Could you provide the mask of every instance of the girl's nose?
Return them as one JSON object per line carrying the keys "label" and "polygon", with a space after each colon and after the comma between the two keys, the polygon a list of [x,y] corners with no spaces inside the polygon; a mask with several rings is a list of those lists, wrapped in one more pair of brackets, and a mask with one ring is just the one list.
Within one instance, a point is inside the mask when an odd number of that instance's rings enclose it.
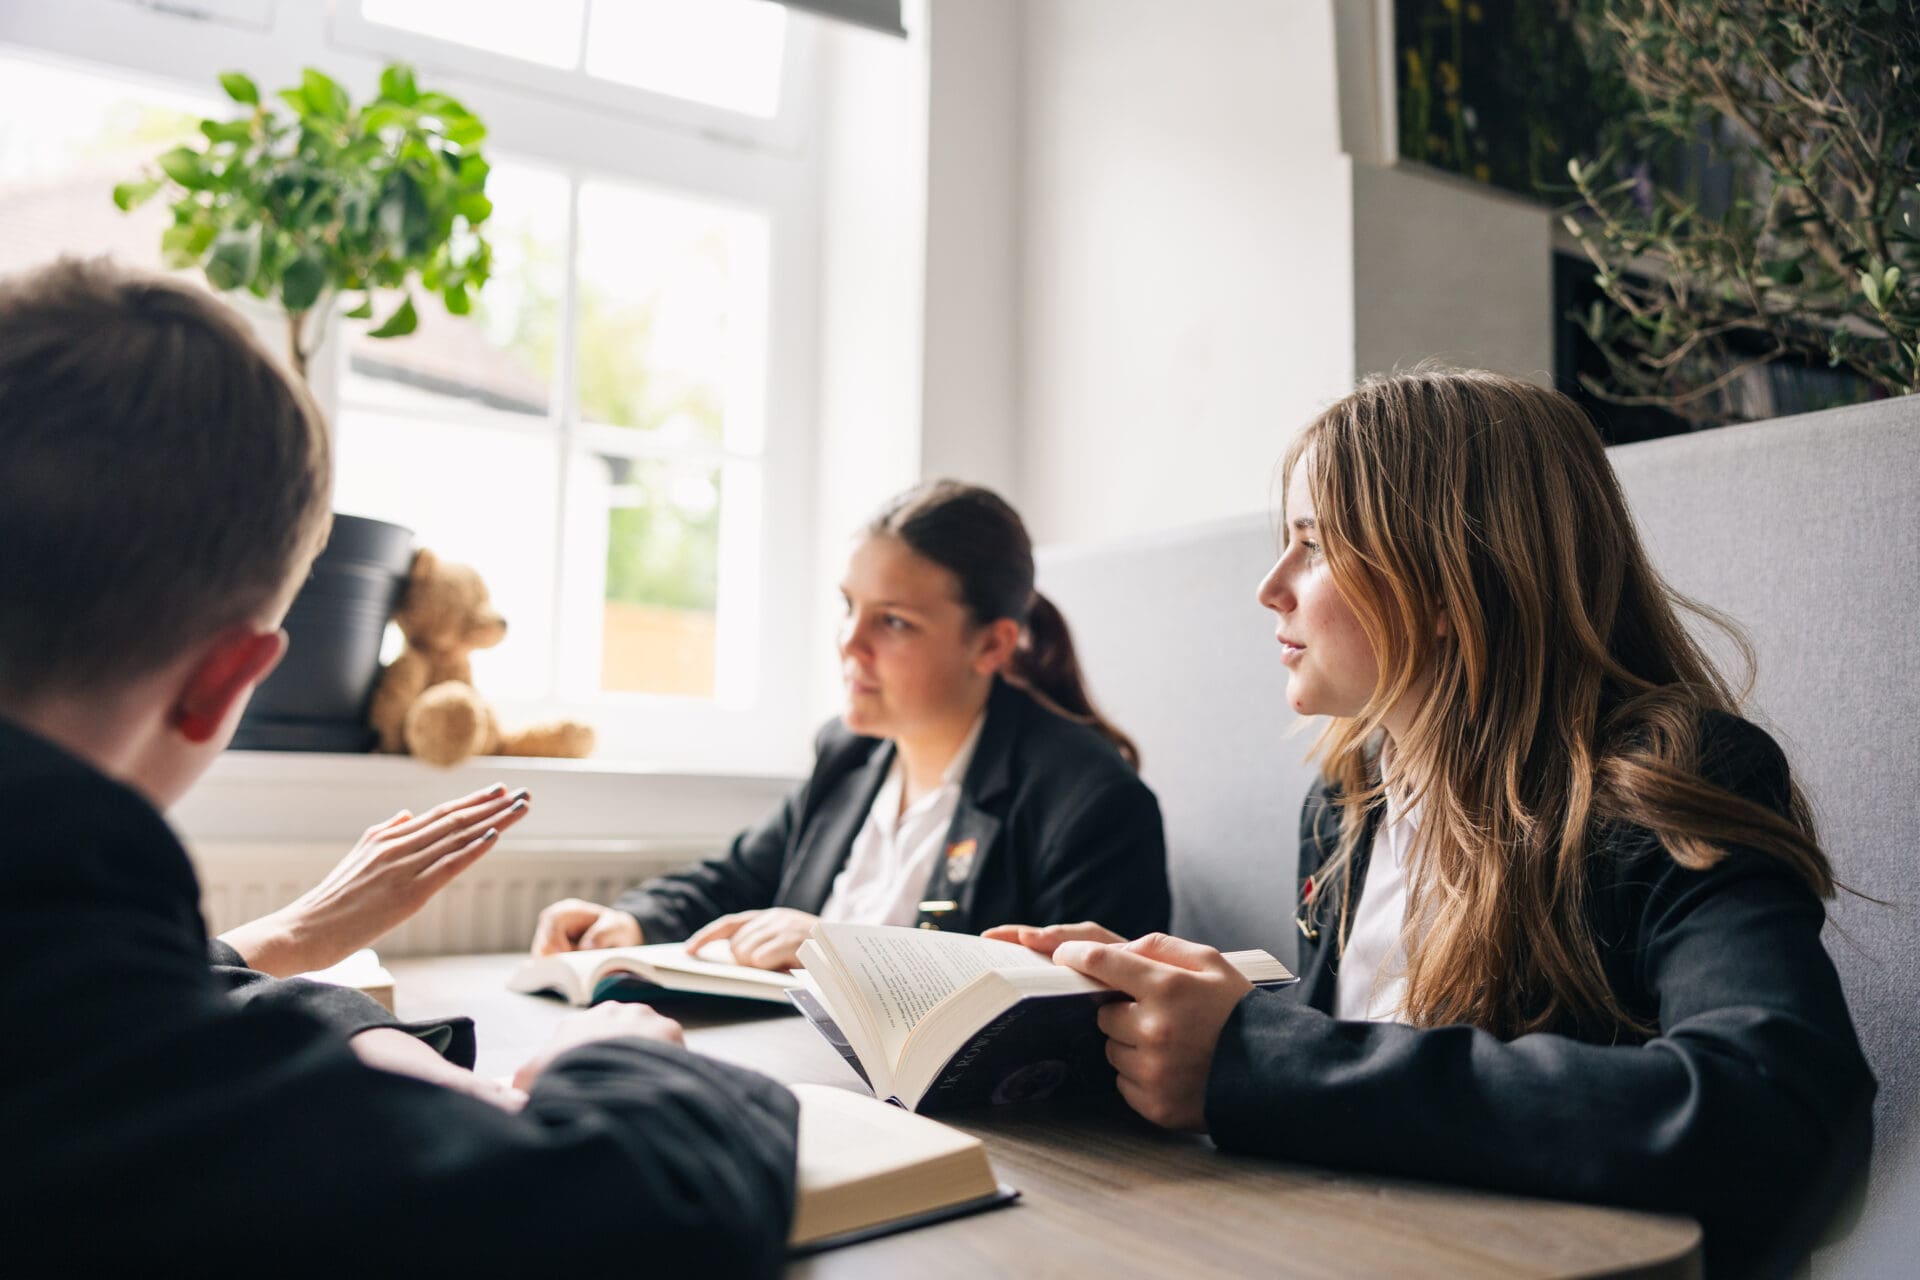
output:
{"label": "girl's nose", "polygon": [[1293,603],[1292,593],[1287,586],[1282,569],[1282,562],[1277,561],[1257,586],[1256,599],[1265,608],[1278,612],[1290,610]]}

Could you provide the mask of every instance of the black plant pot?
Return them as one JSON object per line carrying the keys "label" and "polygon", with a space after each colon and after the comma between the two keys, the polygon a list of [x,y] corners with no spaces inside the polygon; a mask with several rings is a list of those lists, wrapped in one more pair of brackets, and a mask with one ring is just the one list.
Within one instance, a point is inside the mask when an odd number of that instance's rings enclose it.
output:
{"label": "black plant pot", "polygon": [[336,515],[328,544],[290,608],[285,624],[291,644],[280,666],[258,687],[230,745],[238,749],[356,752],[371,751],[376,737],[368,723],[369,704],[379,673],[379,654],[384,630],[405,587],[413,556],[413,531],[400,526],[356,516]]}

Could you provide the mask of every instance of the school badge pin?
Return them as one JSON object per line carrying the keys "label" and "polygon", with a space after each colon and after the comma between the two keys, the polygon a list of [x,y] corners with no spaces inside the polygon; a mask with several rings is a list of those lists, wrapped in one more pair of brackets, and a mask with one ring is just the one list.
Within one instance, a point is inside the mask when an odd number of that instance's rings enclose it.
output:
{"label": "school badge pin", "polygon": [[957,885],[965,882],[971,872],[977,850],[977,840],[967,839],[950,844],[945,853],[946,880],[951,885]]}

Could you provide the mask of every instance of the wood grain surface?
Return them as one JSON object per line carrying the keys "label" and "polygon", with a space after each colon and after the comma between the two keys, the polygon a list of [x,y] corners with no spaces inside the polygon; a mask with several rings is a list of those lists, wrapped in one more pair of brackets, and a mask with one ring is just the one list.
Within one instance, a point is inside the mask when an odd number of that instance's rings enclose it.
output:
{"label": "wood grain surface", "polygon": [[[939,1117],[986,1140],[998,1177],[1023,1193],[1016,1206],[844,1248],[793,1264],[788,1274],[813,1280],[912,1277],[936,1280],[1169,1277],[1434,1277],[1699,1276],[1699,1228],[1683,1218],[1362,1176],[1221,1153],[1205,1137],[1167,1133],[1141,1120],[1114,1098],[1034,1104]],[[508,1075],[542,1043],[568,1008],[558,1001],[508,992],[504,983],[522,956],[483,955],[393,960],[399,1014],[406,1019],[464,1014],[476,1019],[483,1073]],[[823,1083],[865,1092],[857,1077],[804,1021],[779,1009],[696,999],[661,1007],[686,1025],[689,1048],[791,1082]]]}

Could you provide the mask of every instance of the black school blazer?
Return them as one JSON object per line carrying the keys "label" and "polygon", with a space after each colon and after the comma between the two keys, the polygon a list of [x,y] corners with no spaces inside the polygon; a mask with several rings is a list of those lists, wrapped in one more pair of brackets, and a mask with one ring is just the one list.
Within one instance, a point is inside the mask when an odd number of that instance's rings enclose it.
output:
{"label": "black school blazer", "polygon": [[629,1273],[640,1255],[655,1274],[774,1277],[783,1272],[794,1185],[796,1104],[790,1091],[753,1073],[661,1044],[624,1038],[577,1047],[554,1059],[516,1115],[455,1092],[363,1065],[347,1042],[354,1030],[388,1021],[370,1001],[324,997],[305,982],[210,971],[195,870],[164,820],[140,795],[0,718],[0,807],[9,817],[0,845],[0,1025],[9,1037],[0,1060],[0,1230],[8,1274],[91,1274],[312,1276],[537,1274],[559,1251],[591,1275]]}
{"label": "black school blazer", "polygon": [[[1805,883],[1767,856],[1737,847],[1709,871],[1683,869],[1644,828],[1606,832],[1594,859],[1589,913],[1612,991],[1628,1011],[1659,1027],[1644,1043],[1570,1025],[1505,1041],[1475,1028],[1341,1022],[1332,1019],[1341,884],[1318,884],[1300,914],[1320,936],[1301,940],[1302,984],[1288,992],[1253,992],[1239,1004],[1222,1033],[1211,1069],[1206,1111],[1214,1141],[1224,1148],[1378,1173],[1470,1184],[1497,1190],[1684,1213],[1703,1223],[1707,1272],[1732,1276],[1785,1274],[1803,1256],[1867,1162],[1874,1081],[1864,1061],[1834,968],[1819,939],[1825,911]],[[1770,736],[1742,719],[1714,715],[1703,727],[1702,772],[1716,784],[1784,812],[1788,793],[1787,762]],[[1300,892],[1337,845],[1342,817],[1332,795],[1317,785],[1302,807]],[[1353,869],[1357,906],[1377,807]]]}
{"label": "black school blazer", "polygon": [[[1046,710],[1024,692],[997,679],[987,704],[986,717],[945,842],[949,850],[975,842],[966,877],[951,882],[945,873],[964,859],[939,859],[922,899],[957,901],[959,909],[941,916],[921,915],[918,922],[967,933],[1008,922],[1041,924],[1095,919],[1129,937],[1167,928],[1171,909],[1161,817],[1155,797],[1107,740],[1094,730]],[[836,720],[820,731],[813,774],[767,821],[736,836],[726,854],[684,871],[648,880],[615,903],[638,919],[648,942],[680,940],[719,915],[783,905],[816,914],[825,902],[895,758],[889,741],[852,734]]]}

